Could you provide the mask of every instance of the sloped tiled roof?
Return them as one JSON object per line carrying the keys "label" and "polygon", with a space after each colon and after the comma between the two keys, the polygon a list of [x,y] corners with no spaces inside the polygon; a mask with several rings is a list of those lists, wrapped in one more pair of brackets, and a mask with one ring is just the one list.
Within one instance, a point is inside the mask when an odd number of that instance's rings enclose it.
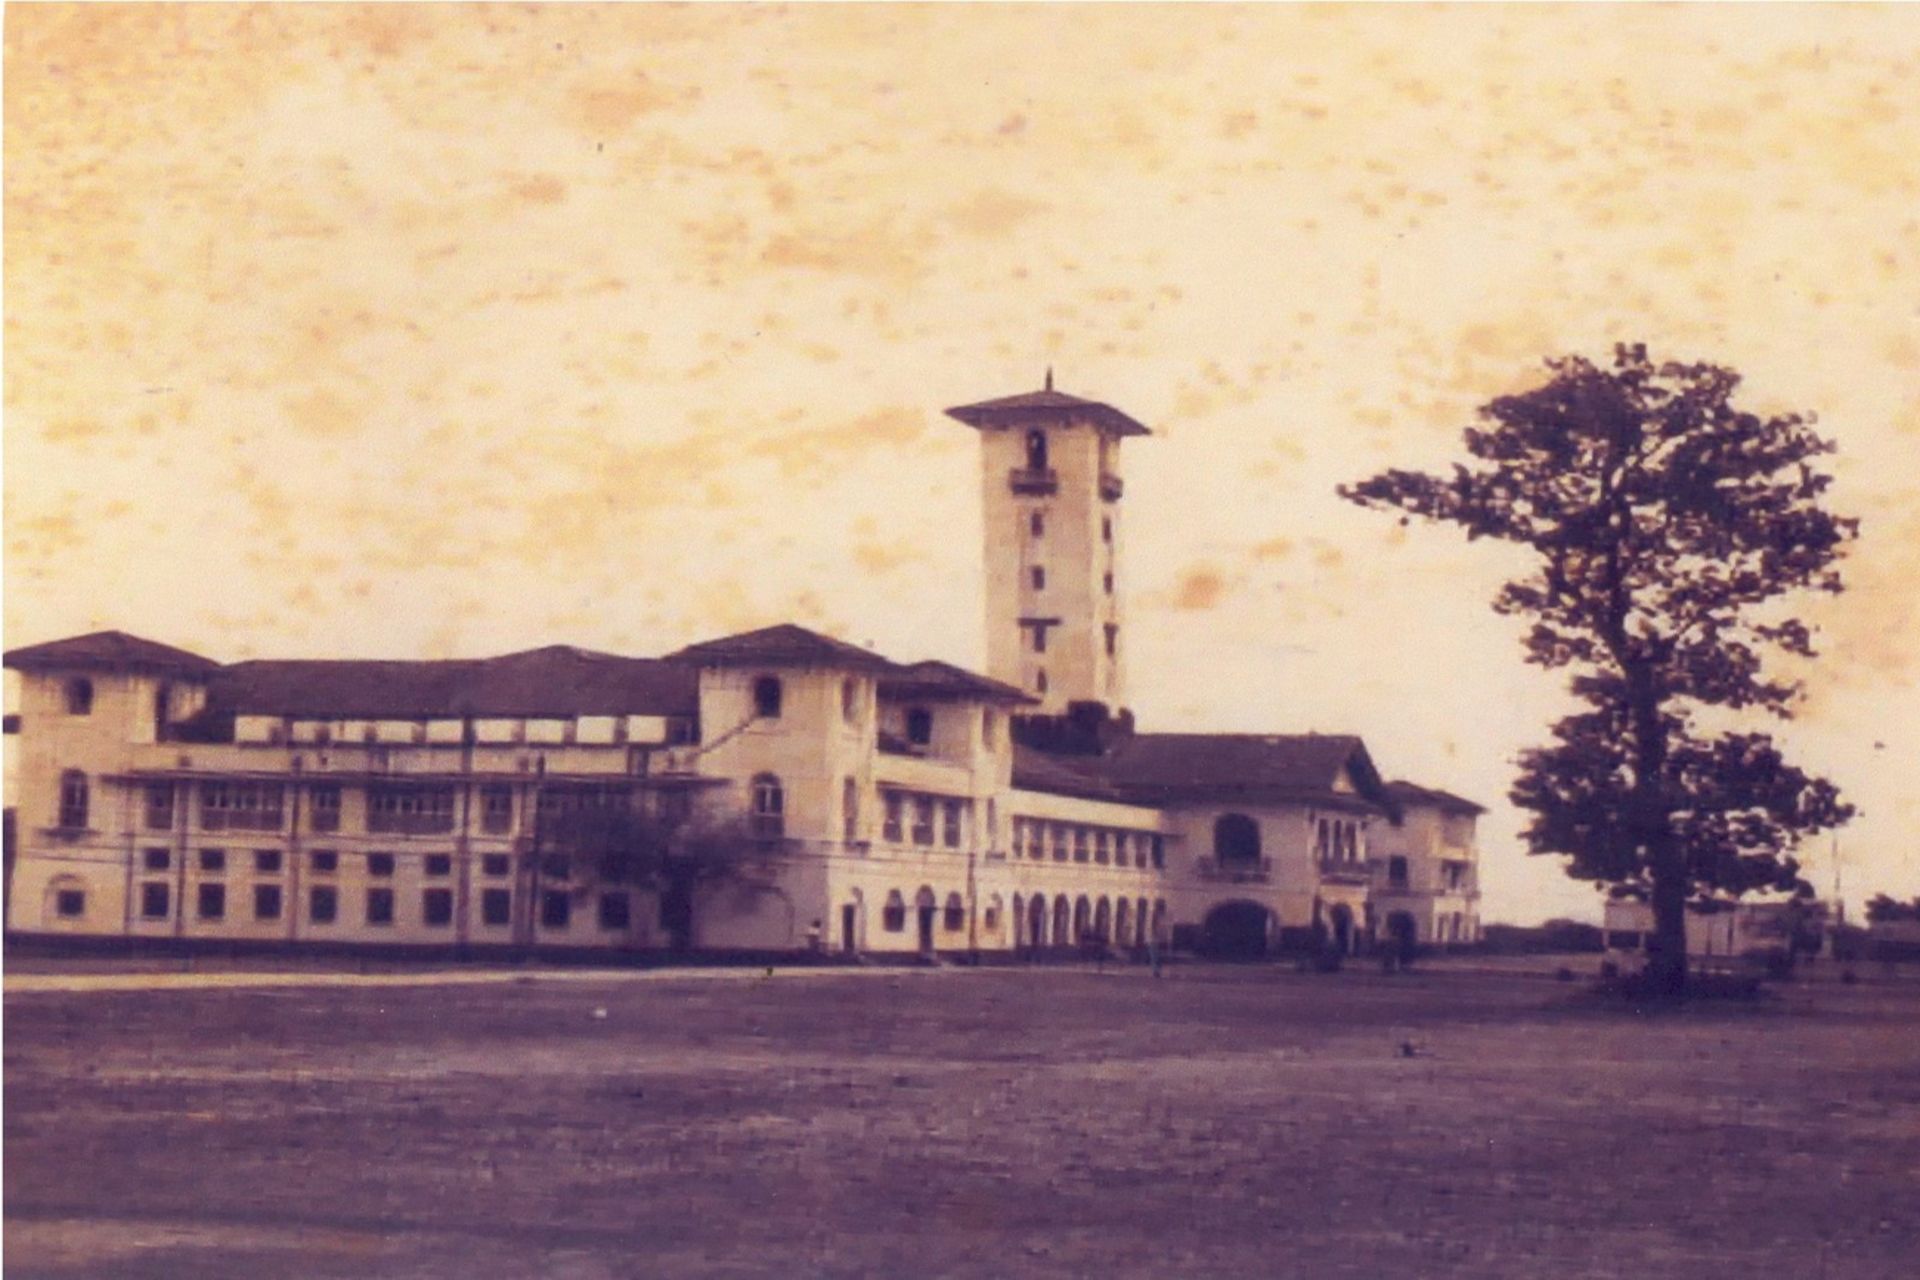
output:
{"label": "sloped tiled roof", "polygon": [[1030,704],[1038,700],[1016,687],[938,660],[927,660],[897,667],[895,674],[882,679],[881,690],[893,696],[964,697],[1003,702]]}
{"label": "sloped tiled roof", "polygon": [[1475,802],[1442,790],[1420,786],[1404,780],[1395,780],[1385,784],[1386,792],[1403,807],[1430,806],[1447,811],[1471,815],[1483,814],[1487,809]]}
{"label": "sloped tiled roof", "polygon": [[630,658],[558,646],[487,659],[431,661],[279,660],[241,662],[221,671],[209,685],[209,708],[226,712],[358,719],[455,717],[466,715],[513,717],[633,714],[692,715],[697,707],[697,672],[687,666],[655,659]]}
{"label": "sloped tiled roof", "polygon": [[1129,794],[1095,772],[1100,762],[1094,757],[1055,755],[1016,743],[1013,749],[1012,785],[1017,789],[1054,794],[1128,803]]}
{"label": "sloped tiled roof", "polygon": [[200,655],[115,630],[106,630],[6,651],[3,665],[17,669],[135,670],[149,672],[194,674],[214,671],[219,664]]}
{"label": "sloped tiled roof", "polygon": [[[1093,763],[1100,775],[1122,791],[1144,799],[1258,799],[1312,803],[1370,803],[1391,810],[1393,806],[1359,737],[1350,735],[1137,734],[1121,740]],[[1337,792],[1336,783],[1344,770],[1351,775],[1356,792]]]}
{"label": "sloped tiled roof", "polygon": [[947,415],[967,425],[978,428],[1006,426],[1037,420],[1077,417],[1090,420],[1106,431],[1123,436],[1152,434],[1148,428],[1127,414],[1107,404],[1048,389],[1020,394],[946,409]]}
{"label": "sloped tiled roof", "polygon": [[782,624],[690,645],[668,656],[668,660],[704,666],[790,666],[840,668],[884,674],[898,670],[895,664],[873,652],[793,624]]}

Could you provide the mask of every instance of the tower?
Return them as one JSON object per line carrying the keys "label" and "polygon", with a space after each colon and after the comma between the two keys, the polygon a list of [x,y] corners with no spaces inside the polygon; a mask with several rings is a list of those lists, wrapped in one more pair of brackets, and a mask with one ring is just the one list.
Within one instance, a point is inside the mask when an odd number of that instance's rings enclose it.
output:
{"label": "tower", "polygon": [[1054,391],[1049,370],[1044,390],[952,408],[946,413],[982,434],[988,673],[1041,699],[1041,714],[1060,714],[1075,702],[1096,702],[1118,711],[1126,698],[1120,578],[1121,501],[1120,442],[1127,436],[1151,434],[1146,427],[1112,406]]}

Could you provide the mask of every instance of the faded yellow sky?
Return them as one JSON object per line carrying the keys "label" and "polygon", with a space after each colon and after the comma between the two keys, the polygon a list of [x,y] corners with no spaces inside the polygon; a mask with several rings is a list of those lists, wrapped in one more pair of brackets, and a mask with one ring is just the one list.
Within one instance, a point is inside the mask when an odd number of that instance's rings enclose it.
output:
{"label": "faded yellow sky", "polygon": [[900,655],[983,661],[976,440],[943,406],[1035,387],[1050,362],[1063,389],[1120,404],[1159,433],[1127,445],[1132,700],[1146,728],[1361,732],[1384,770],[1484,800],[1489,917],[1593,914],[1592,891],[1517,853],[1506,793],[1513,757],[1561,706],[1486,603],[1511,558],[1340,504],[1332,487],[1388,464],[1443,464],[1477,403],[1540,378],[1540,357],[1630,341],[1743,369],[1756,408],[1815,410],[1841,446],[1835,504],[1864,518],[1848,595],[1813,609],[1826,645],[1790,742],[1867,811],[1842,837],[1849,891],[1920,892],[1920,479],[1920,7],[1626,8],[75,6],[5,8],[5,642],[11,646],[110,625],[218,656],[447,656],[558,642],[650,654],[727,630],[791,618]]}

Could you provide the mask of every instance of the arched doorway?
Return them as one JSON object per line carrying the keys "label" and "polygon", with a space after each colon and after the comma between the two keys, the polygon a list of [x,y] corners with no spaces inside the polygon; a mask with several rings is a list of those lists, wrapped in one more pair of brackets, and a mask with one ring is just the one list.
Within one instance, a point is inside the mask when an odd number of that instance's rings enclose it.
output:
{"label": "arched doorway", "polygon": [[1056,947],[1068,946],[1072,940],[1071,921],[1072,908],[1069,901],[1063,894],[1055,898],[1051,939],[1051,944]]}
{"label": "arched doorway", "polygon": [[1208,912],[1203,924],[1201,946],[1204,953],[1215,959],[1234,960],[1257,960],[1267,956],[1270,915],[1269,909],[1255,902],[1240,900],[1218,904]]}
{"label": "arched doorway", "polygon": [[1011,926],[1013,947],[1017,951],[1027,944],[1027,920],[1025,912],[1025,898],[1016,892],[1011,898]]}
{"label": "arched doorway", "polygon": [[851,900],[841,906],[841,949],[849,955],[860,950],[864,904],[862,890],[855,888],[850,895]]}
{"label": "arched doorway", "polygon": [[1402,965],[1412,963],[1417,951],[1417,923],[1410,913],[1403,911],[1395,911],[1388,914],[1385,923],[1386,931],[1393,956]]}
{"label": "arched doorway", "polygon": [[938,912],[938,900],[930,887],[922,886],[917,893],[915,902],[918,927],[918,948],[923,955],[932,955],[935,949],[935,923]]}
{"label": "arched doorway", "polygon": [[1111,908],[1109,900],[1104,896],[1096,902],[1092,926],[1093,936],[1102,941],[1111,942],[1113,938],[1111,916]]}
{"label": "arched doorway", "polygon": [[1130,902],[1127,898],[1121,898],[1116,901],[1114,909],[1113,938],[1115,945],[1125,948],[1133,944]]}
{"label": "arched doorway", "polygon": [[1035,948],[1045,947],[1047,940],[1047,904],[1043,895],[1036,895],[1031,901],[1028,907],[1029,919],[1029,945]]}
{"label": "arched doorway", "polygon": [[1071,942],[1076,944],[1084,940],[1089,931],[1091,923],[1091,905],[1089,899],[1083,895],[1076,900],[1073,908]]}
{"label": "arched doorway", "polygon": [[1354,920],[1352,911],[1345,903],[1332,905],[1329,914],[1332,948],[1338,955],[1350,955],[1354,949]]}

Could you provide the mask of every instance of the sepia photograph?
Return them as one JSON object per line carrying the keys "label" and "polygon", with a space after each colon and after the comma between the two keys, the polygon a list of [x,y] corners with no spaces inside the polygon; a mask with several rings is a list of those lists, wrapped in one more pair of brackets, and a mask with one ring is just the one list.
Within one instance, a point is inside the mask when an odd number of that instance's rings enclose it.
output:
{"label": "sepia photograph", "polygon": [[1920,302],[1920,5],[1132,3],[6,3],[4,23],[4,1274],[22,1278],[1182,1277],[1905,1277],[1920,1273]]}

